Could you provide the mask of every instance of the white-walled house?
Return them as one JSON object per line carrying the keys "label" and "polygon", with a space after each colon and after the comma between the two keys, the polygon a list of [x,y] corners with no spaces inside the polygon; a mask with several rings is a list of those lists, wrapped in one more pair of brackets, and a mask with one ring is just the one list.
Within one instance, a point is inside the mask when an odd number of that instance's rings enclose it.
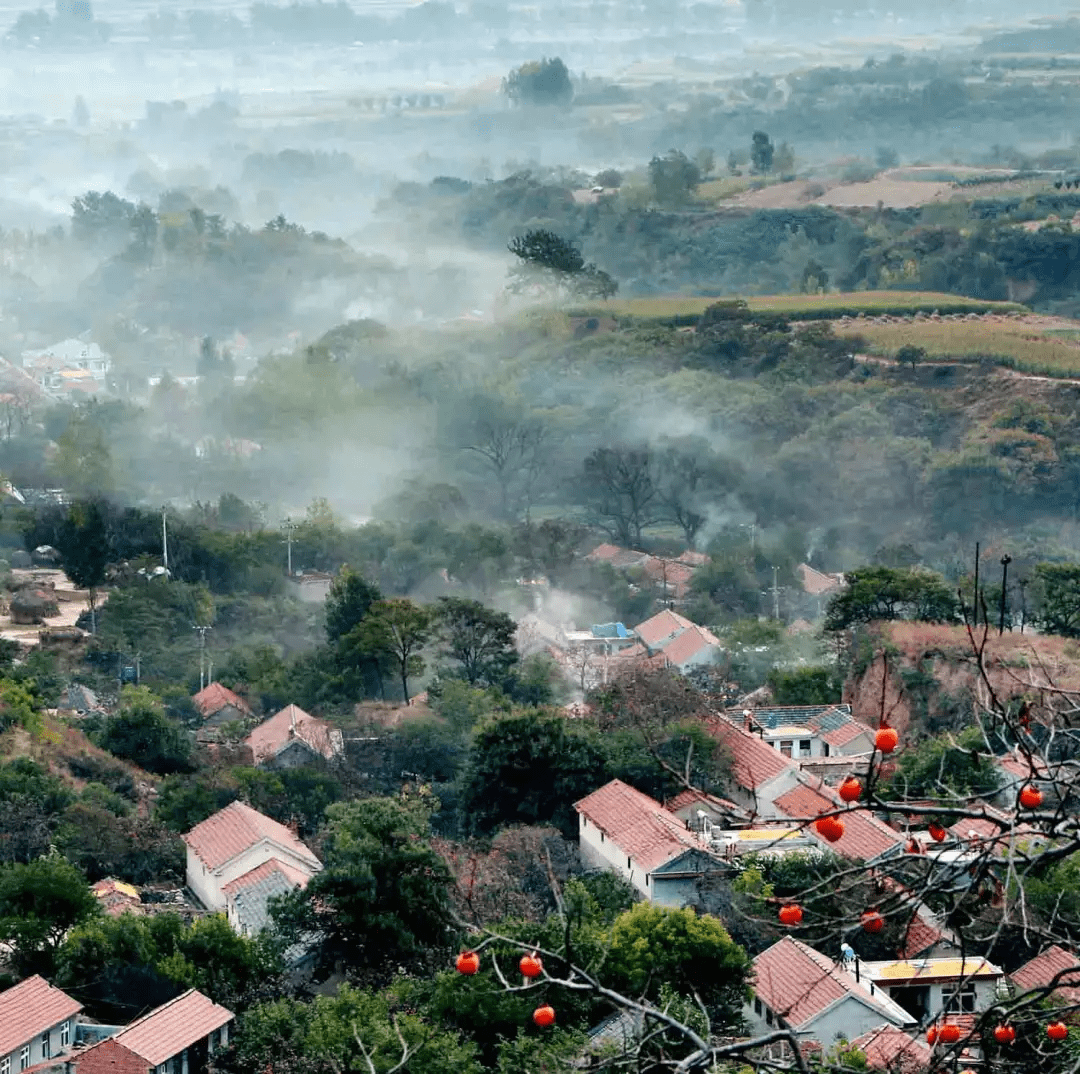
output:
{"label": "white-walled house", "polygon": [[860,961],[856,959],[847,964],[848,974],[874,986],[920,1021],[946,1014],[972,1014],[986,1009],[995,1003],[1006,984],[1004,971],[983,958],[941,957],[890,961]]}
{"label": "white-walled house", "polygon": [[845,968],[809,946],[790,937],[785,937],[753,959],[753,995],[744,1012],[751,1036],[790,1026],[801,1040],[816,1041],[827,1049],[841,1039],[848,1040],[883,1025],[904,1029],[914,1028],[918,1021],[872,982],[859,982]]}
{"label": "white-walled house", "polygon": [[234,1014],[195,989],[190,990],[154,1009],[78,1055],[68,1065],[69,1074],[204,1074],[212,1064],[213,1056],[228,1045]]}
{"label": "white-walled house", "polygon": [[75,1028],[82,1006],[77,1000],[51,985],[42,976],[34,975],[0,993],[0,1074],[18,1074],[31,1066],[64,1054],[69,1050],[75,1039]]}
{"label": "white-walled house", "polygon": [[227,911],[229,899],[228,887],[265,863],[276,860],[285,866],[288,875],[312,876],[323,868],[317,858],[288,828],[238,800],[206,819],[183,836],[187,849],[187,886],[208,910]]}
{"label": "white-walled house", "polygon": [[613,781],[574,804],[579,816],[579,837],[581,858],[587,865],[610,870],[622,876],[647,899],[662,906],[681,908],[694,898],[699,878],[723,866],[720,859],[708,851],[706,844],[681,821],[656,801],[619,780]]}
{"label": "white-walled house", "polygon": [[729,754],[734,783],[729,792],[731,799],[755,818],[770,820],[786,816],[775,806],[776,800],[799,785],[801,773],[793,761],[729,720],[722,717],[710,721],[708,731]]}
{"label": "white-walled house", "polygon": [[812,706],[766,706],[743,710],[729,710],[727,717],[787,757],[798,760],[804,760],[842,756],[859,756],[873,752],[875,730],[855,719],[848,704]]}

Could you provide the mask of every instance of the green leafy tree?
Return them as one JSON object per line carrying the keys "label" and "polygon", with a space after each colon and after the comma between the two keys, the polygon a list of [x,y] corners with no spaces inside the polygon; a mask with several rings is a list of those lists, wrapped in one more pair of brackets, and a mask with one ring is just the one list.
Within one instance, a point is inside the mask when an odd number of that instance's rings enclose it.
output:
{"label": "green leafy tree", "polygon": [[665,984],[684,996],[699,995],[709,1010],[715,1031],[737,1032],[741,1027],[752,963],[745,950],[734,942],[718,917],[699,915],[689,908],[675,910],[641,902],[617,918],[611,930],[611,945],[604,972],[615,986],[629,995],[647,995],[657,1001]]}
{"label": "green leafy tree", "polygon": [[568,69],[560,57],[549,59],[545,58],[538,61],[530,61],[513,70],[503,82],[503,93],[515,103],[530,105],[567,105],[573,100],[574,92]]}
{"label": "green leafy tree", "polygon": [[918,364],[925,361],[927,357],[927,353],[925,349],[918,346],[908,344],[900,347],[896,354],[896,360],[902,364],[909,364],[914,370]]}
{"label": "green leafy tree", "polygon": [[794,178],[796,169],[796,160],[793,148],[786,142],[782,142],[775,152],[774,166],[781,178],[788,179]]}
{"label": "green leafy tree", "polygon": [[339,959],[354,971],[365,966],[377,973],[396,960],[415,959],[450,942],[449,872],[444,861],[429,846],[430,817],[436,804],[422,797],[407,798],[372,798],[331,805],[327,810],[327,831],[323,846],[325,867],[309,883],[304,892],[286,897],[274,911],[284,937],[298,934],[318,935],[323,960],[331,964]]}
{"label": "green leafy tree", "polygon": [[422,675],[425,665],[421,651],[431,637],[433,613],[405,598],[395,598],[376,602],[372,605],[367,616],[356,629],[360,634],[360,640],[367,651],[381,654],[396,667],[405,702],[410,700],[408,677]]}
{"label": "green leafy tree", "polygon": [[1068,637],[1080,637],[1080,565],[1041,563],[1035,566],[1037,611],[1034,617],[1040,628],[1047,633]]}
{"label": "green leafy tree", "polygon": [[697,164],[680,151],[673,149],[663,156],[654,156],[648,166],[649,179],[655,200],[662,205],[670,207],[678,207],[690,201],[702,179],[701,171]]}
{"label": "green leafy tree", "polygon": [[490,833],[500,826],[512,824],[554,824],[569,838],[577,831],[577,819],[571,804],[596,789],[608,779],[605,753],[590,731],[570,725],[564,718],[534,712],[496,719],[477,731],[461,788],[459,808],[463,826],[479,833]]}
{"label": "green leafy tree", "polygon": [[0,867],[0,938],[13,947],[12,962],[20,974],[41,973],[50,977],[55,967],[56,952],[69,930],[99,914],[98,902],[80,871],[56,853],[25,863],[11,863]]}
{"label": "green leafy tree", "polygon": [[471,685],[499,685],[518,660],[515,644],[516,624],[508,614],[490,608],[475,600],[455,597],[441,597],[437,605],[436,616],[442,656],[454,662],[454,670]]}
{"label": "green leafy tree", "polygon": [[829,631],[843,630],[855,624],[881,620],[909,619],[932,622],[955,622],[960,615],[957,596],[939,575],[926,570],[893,568],[882,566],[866,566],[847,574],[845,589],[830,600],[826,610],[825,629]]}
{"label": "green leafy tree", "polygon": [[114,917],[101,915],[74,928],[63,941],[56,958],[58,985],[84,1001],[97,1016],[128,1021],[138,1012],[167,1001],[191,986],[201,990],[216,1002],[235,1008],[280,992],[283,982],[280,946],[273,936],[248,937],[237,934],[224,916],[216,913],[187,924],[175,912],[147,916],[125,913]]}
{"label": "green leafy tree", "polygon": [[788,670],[776,667],[768,674],[767,683],[772,693],[774,704],[783,706],[794,705],[827,705],[837,703],[841,696],[842,683],[835,669],[828,667],[804,667]]}
{"label": "green leafy tree", "polygon": [[810,259],[804,268],[800,283],[800,289],[803,293],[814,294],[827,292],[829,285],[829,276],[827,271],[816,259]]}
{"label": "green leafy tree", "polygon": [[345,565],[331,584],[325,603],[326,629],[328,639],[333,643],[345,636],[364,619],[373,604],[382,599],[382,595],[377,586],[367,580],[357,572]]}
{"label": "green leafy tree", "polygon": [[118,710],[106,720],[99,737],[99,745],[118,756],[134,762],[149,771],[163,774],[187,770],[191,765],[192,744],[189,734],[166,716],[162,705],[158,698],[145,686],[129,687],[123,689]]}
{"label": "green leafy tree", "polygon": [[945,734],[919,741],[900,753],[894,774],[889,778],[887,795],[920,799],[957,799],[993,797],[1002,785],[1003,777],[979,727],[969,727],[956,734]]}
{"label": "green leafy tree", "polygon": [[444,1074],[448,1071],[481,1074],[474,1045],[414,1011],[391,1013],[392,995],[362,991],[345,984],[332,996],[320,996],[307,1003],[292,999],[279,999],[261,1004],[244,1013],[240,1032],[231,1051],[214,1064],[228,1074],[242,1074],[246,1071],[285,1070],[293,1074],[330,1074],[335,1071],[366,1070],[382,1074],[397,1068],[413,1074]]}
{"label": "green leafy tree", "polygon": [[573,243],[546,229],[535,229],[509,240],[508,249],[520,260],[511,268],[509,289],[517,294],[538,283],[558,295],[569,294],[578,297],[604,299],[612,297],[617,291],[619,285],[611,276],[592,263],[588,263]]}
{"label": "green leafy tree", "polygon": [[88,589],[91,614],[92,632],[96,634],[96,591],[105,581],[111,550],[110,532],[105,510],[99,501],[91,500],[71,505],[58,531],[56,545],[65,573],[77,586]]}
{"label": "green leafy tree", "polygon": [[752,171],[757,174],[768,174],[773,168],[775,150],[772,140],[765,131],[755,131],[752,136],[750,155]]}

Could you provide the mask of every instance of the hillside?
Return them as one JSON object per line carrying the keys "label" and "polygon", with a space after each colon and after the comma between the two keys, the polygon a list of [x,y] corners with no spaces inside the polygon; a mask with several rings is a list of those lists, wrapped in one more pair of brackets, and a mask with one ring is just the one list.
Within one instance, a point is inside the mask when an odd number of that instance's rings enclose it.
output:
{"label": "hillside", "polygon": [[[852,704],[854,715],[876,726],[882,711],[882,675],[887,663],[888,677],[884,692],[884,707],[888,721],[901,731],[902,740],[910,741],[927,733],[961,729],[972,724],[972,703],[984,702],[988,695],[978,667],[971,637],[964,627],[911,622],[874,623],[859,636],[854,670],[844,686],[844,699]],[[987,636],[984,660],[987,680],[1000,699],[1035,696],[1048,688],[1080,692],[1080,646],[1068,639],[1015,631],[998,637],[996,629]],[[981,627],[974,638],[982,640]]]}

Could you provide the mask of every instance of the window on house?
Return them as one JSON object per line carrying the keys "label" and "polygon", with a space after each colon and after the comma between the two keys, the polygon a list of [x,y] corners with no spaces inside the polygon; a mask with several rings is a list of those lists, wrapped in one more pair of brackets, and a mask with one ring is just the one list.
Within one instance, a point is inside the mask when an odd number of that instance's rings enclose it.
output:
{"label": "window on house", "polygon": [[976,992],[974,983],[969,982],[961,986],[946,990],[944,995],[946,1010],[961,1013],[974,1013],[976,1009]]}
{"label": "window on house", "polygon": [[771,1009],[766,1008],[765,1012],[767,1025],[772,1026],[774,1022],[774,1018]]}
{"label": "window on house", "polygon": [[799,747],[801,756],[808,757],[811,755],[812,745],[812,740],[808,739],[800,740]]}
{"label": "window on house", "polygon": [[604,834],[602,830],[600,833],[600,842],[603,843],[604,841]]}
{"label": "window on house", "polygon": [[830,756],[830,745],[826,742],[822,744],[823,756],[826,757]]}
{"label": "window on house", "polygon": [[70,1034],[71,1022],[64,1022],[60,1029],[60,1040],[61,1046],[66,1048],[70,1043]]}
{"label": "window on house", "polygon": [[47,1059],[51,1058],[51,1039],[50,1032],[46,1031],[41,1038],[41,1051],[42,1059]]}
{"label": "window on house", "polygon": [[628,855],[627,860],[627,868],[630,869],[632,868],[632,864],[631,859]]}
{"label": "window on house", "polygon": [[0,1061],[0,1074],[10,1074],[11,1061],[9,1056],[4,1056]]}
{"label": "window on house", "polygon": [[793,740],[781,740],[779,745],[780,751],[782,755],[789,758],[792,757],[793,751]]}
{"label": "window on house", "polygon": [[158,1074],[167,1074],[169,1064],[167,1060],[166,1062],[159,1065],[157,1069]]}
{"label": "window on house", "polygon": [[754,1003],[754,1008],[756,1016],[761,1016],[763,1012],[763,1007],[760,998],[755,998]]}
{"label": "window on house", "polygon": [[28,1043],[22,1047],[20,1054],[20,1071],[25,1070],[30,1064],[30,1045]]}

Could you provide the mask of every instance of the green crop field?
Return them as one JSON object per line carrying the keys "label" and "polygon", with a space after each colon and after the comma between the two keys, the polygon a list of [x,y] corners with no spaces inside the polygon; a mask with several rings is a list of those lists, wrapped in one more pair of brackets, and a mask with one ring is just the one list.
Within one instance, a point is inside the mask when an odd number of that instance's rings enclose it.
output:
{"label": "green crop field", "polygon": [[[809,319],[834,319],[845,316],[893,314],[977,312],[1027,312],[1026,308],[1018,304],[1005,302],[989,302],[942,293],[897,291],[866,291],[849,293],[773,295],[748,296],[744,299],[753,312]],[[617,299],[570,310],[571,315],[603,315],[654,320],[684,320],[699,317],[707,307],[717,302],[732,300],[715,297],[674,295],[652,297]]]}
{"label": "green crop field", "polygon": [[858,324],[838,328],[839,333],[864,338],[875,353],[893,357],[901,347],[908,345],[922,347],[931,358],[985,359],[1022,371],[1051,376],[1080,376],[1080,345],[1063,334],[1042,331],[1022,322],[969,321],[951,322],[933,322],[917,321],[903,324]]}

